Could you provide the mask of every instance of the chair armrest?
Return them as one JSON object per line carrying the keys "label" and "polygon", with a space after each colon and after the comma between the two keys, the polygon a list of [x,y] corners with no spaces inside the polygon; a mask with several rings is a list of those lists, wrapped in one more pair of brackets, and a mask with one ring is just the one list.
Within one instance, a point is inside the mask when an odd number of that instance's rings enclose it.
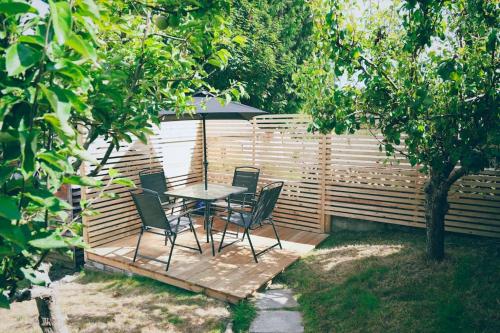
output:
{"label": "chair armrest", "polygon": [[[239,194],[242,195],[243,195],[243,201],[241,202],[241,206],[244,207],[245,205],[253,203],[255,200],[255,193],[247,192]],[[231,194],[227,199],[227,200],[230,206],[231,200]],[[248,200],[247,197],[250,197]]]}

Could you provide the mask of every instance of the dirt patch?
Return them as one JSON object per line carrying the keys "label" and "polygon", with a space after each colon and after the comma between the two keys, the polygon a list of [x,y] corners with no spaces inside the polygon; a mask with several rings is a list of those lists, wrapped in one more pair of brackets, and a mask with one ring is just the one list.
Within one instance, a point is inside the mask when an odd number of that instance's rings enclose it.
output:
{"label": "dirt patch", "polygon": [[404,247],[401,245],[349,245],[335,248],[318,250],[311,254],[315,257],[315,261],[321,266],[324,271],[330,271],[340,264],[356,260],[372,257],[385,257],[399,252]]}
{"label": "dirt patch", "polygon": [[[89,273],[72,282],[61,284],[55,287],[62,312],[66,315],[68,325],[71,331],[84,333],[117,332],[219,332],[229,320],[230,314],[226,304],[200,295],[184,291],[147,279],[108,275],[101,273]],[[12,310],[0,310],[0,332],[40,332],[37,322],[37,312],[35,302],[31,301],[12,305]]]}

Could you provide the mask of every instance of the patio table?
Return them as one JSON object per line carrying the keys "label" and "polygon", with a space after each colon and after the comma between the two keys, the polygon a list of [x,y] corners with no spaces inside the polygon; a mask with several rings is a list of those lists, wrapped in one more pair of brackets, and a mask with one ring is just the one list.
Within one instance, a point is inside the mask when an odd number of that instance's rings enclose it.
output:
{"label": "patio table", "polygon": [[206,191],[204,183],[197,183],[182,188],[170,190],[165,192],[166,196],[177,198],[202,201],[205,207],[204,217],[204,221],[207,231],[207,243],[211,241],[212,255],[215,256],[215,250],[212,232],[212,226],[210,222],[210,210],[211,204],[215,201],[227,198],[231,195],[244,193],[248,188],[218,184],[209,183]]}

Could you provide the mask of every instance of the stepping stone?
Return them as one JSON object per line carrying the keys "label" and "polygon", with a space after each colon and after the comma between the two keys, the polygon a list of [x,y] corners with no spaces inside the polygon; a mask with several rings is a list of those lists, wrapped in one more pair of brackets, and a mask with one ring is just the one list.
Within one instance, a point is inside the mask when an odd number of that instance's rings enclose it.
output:
{"label": "stepping stone", "polygon": [[300,333],[304,332],[304,328],[302,324],[302,316],[298,311],[275,310],[269,311],[265,310],[259,312],[257,318],[252,323],[250,329],[250,333]]}
{"label": "stepping stone", "polygon": [[273,309],[292,308],[298,307],[298,303],[293,297],[293,292],[289,289],[272,289],[267,291],[264,293],[260,293],[256,295],[256,307],[261,310]]}

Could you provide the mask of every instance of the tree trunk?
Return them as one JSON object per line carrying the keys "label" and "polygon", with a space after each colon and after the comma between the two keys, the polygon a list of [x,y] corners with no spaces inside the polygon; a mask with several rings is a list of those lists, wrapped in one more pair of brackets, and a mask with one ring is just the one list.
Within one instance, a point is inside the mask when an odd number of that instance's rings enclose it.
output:
{"label": "tree trunk", "polygon": [[438,175],[431,175],[431,177],[427,183],[425,189],[426,194],[425,211],[427,238],[426,252],[429,259],[440,261],[444,258],[444,245],[445,223],[445,216],[449,207],[447,198],[448,194],[449,186],[446,178]]}
{"label": "tree trunk", "polygon": [[36,298],[36,302],[39,314],[39,324],[41,328],[43,333],[68,333],[68,330],[65,324],[65,320],[56,301],[56,296],[55,298],[54,293],[50,293]]}
{"label": "tree trunk", "polygon": [[57,302],[55,292],[53,289],[45,287],[32,287],[34,288],[25,290],[18,295],[17,295],[15,300],[19,302],[35,299],[39,315],[38,317],[39,321],[39,325],[43,333],[68,333],[69,331],[66,326],[65,319],[61,312]]}

